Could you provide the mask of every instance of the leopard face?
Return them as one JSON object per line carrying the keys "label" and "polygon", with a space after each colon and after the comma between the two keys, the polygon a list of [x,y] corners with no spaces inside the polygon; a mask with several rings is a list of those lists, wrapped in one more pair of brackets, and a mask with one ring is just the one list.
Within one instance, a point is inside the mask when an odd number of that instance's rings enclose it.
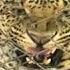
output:
{"label": "leopard face", "polygon": [[[70,41],[69,36],[70,36],[69,33],[66,32],[69,32],[70,28],[67,28],[65,27],[64,23],[63,25],[65,28],[65,29],[61,29],[64,31],[62,32],[63,31],[59,31],[61,30],[60,27],[58,28],[57,24],[56,23],[57,20],[55,20],[59,18],[55,17],[56,16],[60,14],[59,12],[69,3],[67,1],[69,0],[25,0],[25,1],[23,0],[23,5],[26,15],[24,13],[24,17],[21,22],[21,19],[20,21],[21,17],[20,16],[20,19],[13,18],[16,20],[13,20],[12,19],[13,22],[9,22],[10,23],[14,23],[11,25],[9,24],[10,25],[5,25],[8,24],[8,22],[9,21],[11,21],[12,18],[10,18],[10,20],[7,20],[6,19],[7,17],[5,17],[6,15],[4,16],[5,18],[1,18],[6,20],[4,22],[3,22],[4,24],[3,23],[0,27],[2,27],[2,30],[5,31],[6,35],[8,31],[8,33],[9,35],[7,36],[11,37],[12,43],[15,42],[22,50],[27,52],[27,53],[32,56],[29,58],[35,59],[37,61],[41,60],[41,56],[43,59],[43,60],[42,64],[46,64],[46,65],[50,63],[52,61],[50,60],[55,60],[55,58],[58,62],[60,58],[58,60],[57,56],[58,58],[62,52],[59,54],[55,54],[58,51],[56,51],[59,45],[61,47],[60,43],[61,44],[63,45],[68,43],[64,41],[67,41],[69,39]],[[26,58],[27,60],[28,62],[28,58]],[[52,54],[54,57],[53,59]],[[59,22],[58,22],[58,23],[62,24]],[[58,45],[58,46],[56,45],[57,43]],[[5,23],[4,23],[6,21],[6,24]],[[17,22],[16,24],[15,21]],[[56,55],[55,57],[54,54]],[[61,27],[62,28],[62,25]],[[9,29],[6,29],[7,28]],[[61,33],[63,34],[60,34]],[[65,34],[66,33],[68,34]],[[63,35],[64,34],[66,35]],[[53,62],[54,64],[54,61]]]}

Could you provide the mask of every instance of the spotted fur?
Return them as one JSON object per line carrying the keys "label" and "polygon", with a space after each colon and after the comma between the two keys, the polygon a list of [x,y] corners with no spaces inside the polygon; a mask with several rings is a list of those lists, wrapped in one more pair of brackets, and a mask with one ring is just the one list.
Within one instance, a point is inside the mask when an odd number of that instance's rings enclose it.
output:
{"label": "spotted fur", "polygon": [[[55,68],[60,70],[69,70],[70,68],[70,45],[69,47],[70,41],[70,19],[69,14],[70,16],[70,9],[69,11],[70,6],[67,10],[66,6],[70,3],[69,2],[68,0],[25,0],[27,1],[23,1],[23,6],[26,13],[25,15],[24,13],[25,18],[21,19],[19,19],[20,17],[16,18],[18,17],[11,16],[13,17],[11,19],[10,16],[5,15],[0,17],[3,19],[0,19],[1,23],[2,22],[0,26],[1,31],[3,31],[8,38],[11,38],[10,42],[11,41],[12,43],[16,43],[22,50],[27,52],[27,53],[31,55],[32,59],[33,58],[38,56],[38,58],[40,54],[45,56],[44,57],[42,64],[45,64],[46,65],[52,62],[51,60],[55,61],[54,58],[56,57],[56,65]],[[57,49],[59,49],[63,51],[63,56],[62,54],[61,59],[61,61],[60,58],[58,59],[57,59],[57,57],[59,57],[61,57],[56,54],[56,56],[54,54]],[[52,52],[52,56],[53,55],[55,56],[50,58],[52,59],[47,63],[48,57],[49,57]],[[58,13],[56,18],[52,17],[55,15],[56,17],[56,13]],[[63,8],[65,9],[63,11],[59,13]],[[37,19],[33,21],[32,19],[33,19],[35,18]],[[58,60],[60,61],[59,62],[58,64],[57,60]],[[49,17],[50,17],[50,19],[46,19]],[[9,24],[12,23],[11,25]],[[13,22],[10,22],[11,21]]]}

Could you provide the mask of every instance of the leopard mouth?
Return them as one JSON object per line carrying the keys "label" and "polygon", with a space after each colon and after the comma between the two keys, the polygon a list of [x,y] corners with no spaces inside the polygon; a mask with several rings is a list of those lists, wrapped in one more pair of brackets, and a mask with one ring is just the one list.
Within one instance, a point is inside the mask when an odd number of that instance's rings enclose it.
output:
{"label": "leopard mouth", "polygon": [[41,51],[36,54],[36,58],[38,61],[42,60],[45,64],[49,64],[51,61],[51,57],[54,53],[56,49],[51,49],[53,50],[49,49],[45,49]]}
{"label": "leopard mouth", "polygon": [[44,64],[49,64],[51,62],[51,58],[54,53],[55,53],[56,49],[57,48],[44,49],[40,50],[42,49],[34,48],[30,48],[29,53],[29,54],[33,55],[32,56],[35,60],[36,61],[42,63],[40,62],[44,62]]}

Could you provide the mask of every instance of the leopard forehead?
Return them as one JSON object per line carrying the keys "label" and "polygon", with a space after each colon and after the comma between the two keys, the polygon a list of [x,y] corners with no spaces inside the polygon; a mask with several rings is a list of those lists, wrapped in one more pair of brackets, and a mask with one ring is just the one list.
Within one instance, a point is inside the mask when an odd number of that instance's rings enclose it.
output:
{"label": "leopard forehead", "polygon": [[25,10],[29,16],[42,18],[49,17],[54,14],[57,13],[68,4],[68,0],[25,0],[27,1],[23,2],[23,7],[24,5]]}
{"label": "leopard forehead", "polygon": [[[43,14],[47,12],[47,10],[51,10],[50,11],[53,9],[48,9],[48,7],[45,3],[44,0],[40,1],[41,0],[35,1],[32,2],[31,0],[27,0],[24,4],[24,7],[26,11],[29,15],[29,16],[40,17],[46,17],[48,15]],[[53,12],[52,11],[52,13],[53,13]]]}

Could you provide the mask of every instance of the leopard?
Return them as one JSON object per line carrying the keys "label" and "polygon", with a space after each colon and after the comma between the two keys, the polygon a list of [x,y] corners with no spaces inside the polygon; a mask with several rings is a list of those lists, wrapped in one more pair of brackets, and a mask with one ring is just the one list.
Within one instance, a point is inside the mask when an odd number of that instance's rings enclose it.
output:
{"label": "leopard", "polygon": [[[22,4],[23,8],[22,7],[22,12],[24,12],[23,17],[14,15],[9,12],[7,13],[1,13],[0,18],[1,16],[0,21],[0,30],[2,34],[0,35],[1,41],[2,39],[5,40],[9,40],[11,42],[17,47],[24,53],[26,54],[26,57],[25,57],[27,64],[32,65],[36,65],[43,70],[46,70],[45,66],[46,67],[49,68],[50,66],[54,68],[56,68],[56,70],[69,70],[70,68],[70,48],[69,44],[70,38],[70,21],[69,23],[70,17],[69,19],[70,11],[70,6],[69,2],[70,2],[69,0],[22,0]],[[5,39],[2,38],[2,35],[4,35]],[[45,67],[43,67],[44,64]],[[21,10],[20,8],[19,10]]]}

